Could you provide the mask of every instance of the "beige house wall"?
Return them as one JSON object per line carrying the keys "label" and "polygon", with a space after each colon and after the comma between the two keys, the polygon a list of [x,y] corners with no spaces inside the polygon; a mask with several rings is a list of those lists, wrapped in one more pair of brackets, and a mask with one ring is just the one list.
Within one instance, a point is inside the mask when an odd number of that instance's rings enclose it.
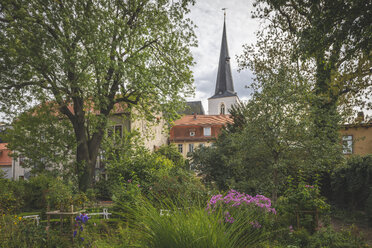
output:
{"label": "beige house wall", "polygon": [[156,149],[161,146],[168,144],[168,132],[165,128],[165,121],[162,119],[159,120],[154,123],[144,120],[134,120],[131,124],[131,130],[134,131],[134,130],[138,131],[142,139],[144,146],[151,151],[157,150]]}
{"label": "beige house wall", "polygon": [[161,114],[157,115],[156,119],[152,122],[146,120],[138,116],[134,115],[132,119],[130,119],[129,115],[123,115],[114,115],[110,117],[110,123],[112,126],[117,125],[122,125],[122,130],[137,131],[140,135],[144,146],[151,151],[153,151],[158,147],[168,144],[168,138],[169,134],[166,128],[166,121],[163,119]]}
{"label": "beige house wall", "polygon": [[351,135],[353,138],[352,148],[353,150],[352,154],[359,155],[363,155],[372,154],[372,125],[370,126],[346,127],[341,130],[340,129],[341,136],[346,136]]}

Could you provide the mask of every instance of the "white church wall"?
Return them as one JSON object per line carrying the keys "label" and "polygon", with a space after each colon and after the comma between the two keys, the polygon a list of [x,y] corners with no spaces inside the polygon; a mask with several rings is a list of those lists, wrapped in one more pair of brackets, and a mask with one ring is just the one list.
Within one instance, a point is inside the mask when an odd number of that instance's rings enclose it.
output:
{"label": "white church wall", "polygon": [[220,109],[222,102],[225,106],[225,114],[230,114],[230,112],[229,112],[232,106],[238,102],[238,97],[236,96],[229,96],[231,97],[213,98],[208,99],[208,114],[211,115],[218,115],[222,113],[220,113]]}

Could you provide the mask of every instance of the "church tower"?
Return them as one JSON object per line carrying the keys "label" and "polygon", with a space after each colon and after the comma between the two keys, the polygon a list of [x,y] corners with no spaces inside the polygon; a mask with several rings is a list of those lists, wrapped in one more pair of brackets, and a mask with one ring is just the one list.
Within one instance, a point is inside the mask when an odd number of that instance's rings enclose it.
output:
{"label": "church tower", "polygon": [[237,94],[234,90],[233,81],[231,72],[230,61],[228,50],[226,34],[226,13],[224,13],[224,19],[222,39],[218,70],[216,82],[215,92],[213,96],[208,99],[208,109],[209,115],[229,114],[229,109],[230,111],[232,105],[236,104],[238,102],[238,98]]}

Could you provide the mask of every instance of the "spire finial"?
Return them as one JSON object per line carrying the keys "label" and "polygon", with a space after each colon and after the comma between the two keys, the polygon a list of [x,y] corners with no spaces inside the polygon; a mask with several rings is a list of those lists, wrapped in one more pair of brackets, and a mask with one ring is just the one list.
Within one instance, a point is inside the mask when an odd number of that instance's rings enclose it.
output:
{"label": "spire finial", "polygon": [[222,8],[222,9],[224,12],[224,22],[226,18],[226,9],[228,8]]}

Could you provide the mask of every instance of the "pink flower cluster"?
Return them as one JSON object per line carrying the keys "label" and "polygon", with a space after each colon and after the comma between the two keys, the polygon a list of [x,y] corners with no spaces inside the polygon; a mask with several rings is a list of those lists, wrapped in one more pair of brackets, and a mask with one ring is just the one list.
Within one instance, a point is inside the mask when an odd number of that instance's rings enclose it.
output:
{"label": "pink flower cluster", "polygon": [[306,188],[314,188],[314,186],[309,185],[305,185]]}
{"label": "pink flower cluster", "polygon": [[244,193],[240,193],[234,190],[230,190],[226,196],[221,195],[221,194],[213,196],[208,203],[207,210],[215,208],[219,202],[223,204],[225,204],[229,207],[238,207],[242,205],[254,205],[266,210],[267,212],[271,212],[275,214],[276,214],[276,212],[275,208],[271,208],[271,200],[268,198],[262,195],[257,195],[254,197],[250,195]]}
{"label": "pink flower cluster", "polygon": [[229,223],[233,223],[235,220],[230,214],[227,210],[225,213],[225,222]]}

